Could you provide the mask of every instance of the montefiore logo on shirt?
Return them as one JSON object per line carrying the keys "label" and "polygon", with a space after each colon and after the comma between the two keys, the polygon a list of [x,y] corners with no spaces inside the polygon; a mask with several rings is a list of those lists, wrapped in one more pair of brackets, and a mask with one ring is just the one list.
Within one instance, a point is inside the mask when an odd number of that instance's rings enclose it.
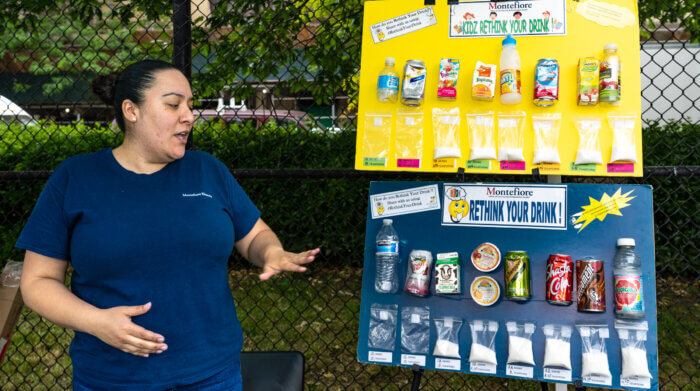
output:
{"label": "montefiore logo on shirt", "polygon": [[185,197],[204,197],[213,198],[211,195],[204,192],[201,192],[197,193],[183,193],[182,196]]}

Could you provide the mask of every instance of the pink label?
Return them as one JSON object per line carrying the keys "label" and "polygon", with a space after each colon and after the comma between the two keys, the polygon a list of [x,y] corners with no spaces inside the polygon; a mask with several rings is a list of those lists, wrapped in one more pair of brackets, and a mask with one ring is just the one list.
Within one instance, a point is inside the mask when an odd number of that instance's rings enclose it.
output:
{"label": "pink label", "polygon": [[524,171],[526,167],[526,166],[525,162],[521,161],[500,161],[500,169],[503,170],[511,170]]}
{"label": "pink label", "polygon": [[414,168],[419,168],[420,166],[420,159],[397,159],[397,167]]}
{"label": "pink label", "polygon": [[610,173],[633,173],[634,171],[634,163],[610,163],[608,164],[607,165],[607,172]]}
{"label": "pink label", "polygon": [[452,87],[444,87],[442,88],[438,88],[438,97],[456,97],[456,88]]}

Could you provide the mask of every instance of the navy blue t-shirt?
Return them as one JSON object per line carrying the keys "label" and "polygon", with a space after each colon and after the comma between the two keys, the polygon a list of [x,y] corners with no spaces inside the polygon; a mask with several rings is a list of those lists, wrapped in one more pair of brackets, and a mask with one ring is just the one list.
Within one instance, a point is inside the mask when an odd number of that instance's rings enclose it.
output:
{"label": "navy blue t-shirt", "polygon": [[74,377],[84,385],[112,390],[129,389],[157,389],[192,383],[209,377],[237,361],[242,345],[242,334],[227,277],[227,261],[235,242],[247,235],[260,217],[260,213],[224,165],[212,156],[201,151],[187,151],[184,157],[151,174],[137,174],[123,168],[115,159],[110,148],[95,153],[71,157],[59,165],[48,181],[15,246],[50,257],[70,261],[74,269],[70,286],[74,294],[99,308],[140,305],[152,301],[152,308],[145,314],[132,318],[134,323],[164,336],[168,350],[145,358],[123,352],[86,333],[76,332],[70,348]]}

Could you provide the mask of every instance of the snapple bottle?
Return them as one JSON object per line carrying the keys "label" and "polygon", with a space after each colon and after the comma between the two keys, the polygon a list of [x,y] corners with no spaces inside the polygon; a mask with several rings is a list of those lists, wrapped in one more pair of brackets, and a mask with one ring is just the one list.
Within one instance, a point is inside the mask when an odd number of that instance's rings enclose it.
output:
{"label": "snapple bottle", "polygon": [[621,238],[616,241],[618,249],[614,261],[614,283],[615,313],[618,318],[625,318],[638,319],[644,317],[643,286],[643,281],[641,267],[641,261],[635,250],[635,240],[631,238]]}

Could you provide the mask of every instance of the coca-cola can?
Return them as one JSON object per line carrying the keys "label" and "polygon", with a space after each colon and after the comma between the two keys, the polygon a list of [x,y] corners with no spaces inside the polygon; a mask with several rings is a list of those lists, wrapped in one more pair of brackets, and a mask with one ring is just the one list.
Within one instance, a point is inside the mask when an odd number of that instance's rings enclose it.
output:
{"label": "coca-cola can", "polygon": [[546,300],[550,303],[556,305],[569,305],[572,303],[573,279],[574,265],[571,256],[560,254],[551,254],[547,260],[546,275]]}
{"label": "coca-cola can", "polygon": [[603,261],[590,258],[576,261],[577,297],[577,310],[587,312],[605,312],[606,308],[604,267]]}

